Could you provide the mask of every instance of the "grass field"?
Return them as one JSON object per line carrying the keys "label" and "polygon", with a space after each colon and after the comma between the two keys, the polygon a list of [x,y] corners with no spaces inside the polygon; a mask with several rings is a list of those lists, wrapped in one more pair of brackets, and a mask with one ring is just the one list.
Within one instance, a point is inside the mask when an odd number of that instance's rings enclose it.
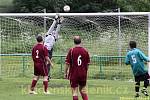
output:
{"label": "grass field", "polygon": [[[126,66],[123,61],[124,61],[124,58],[122,56],[122,61],[121,65],[118,64],[119,58],[120,57],[93,57],[95,56],[91,57],[91,63],[89,67],[89,78],[92,79],[107,79],[112,80],[116,79],[123,80],[129,80],[133,78],[132,75],[131,68],[130,66]],[[2,71],[2,76],[5,77],[11,78],[14,77],[19,77],[24,75],[24,76],[28,77],[32,76],[33,72],[33,63],[31,57],[32,56],[27,56],[19,54],[21,55],[19,56],[12,56],[4,55],[6,56],[1,56],[1,62],[2,66],[1,67]],[[65,64],[65,57],[63,56],[54,56],[53,58],[54,68],[51,72],[53,78],[58,79],[64,78],[63,77],[63,72]]]}
{"label": "grass field", "polygon": [[[49,95],[44,95],[43,92],[42,80],[39,81],[36,89],[39,94],[37,95],[30,95],[28,94],[28,90],[30,86],[33,73],[33,63],[30,56],[23,56],[26,57],[20,56],[1,56],[1,66],[2,72],[0,78],[0,100],[61,100],[72,100],[69,84],[69,81],[65,80],[62,79],[63,75],[63,67],[65,66],[64,61],[61,63],[62,62],[60,58],[58,57],[53,57],[53,62],[55,66],[55,67],[52,71],[52,79],[49,84],[49,91],[53,94]],[[92,60],[91,64],[89,67],[89,75],[88,86],[89,100],[134,100],[134,84],[133,82],[129,82],[130,79],[133,79],[131,73],[132,75],[131,71],[130,66],[125,66],[123,63],[120,67],[116,62],[118,58],[109,58],[101,60],[97,58],[91,58]],[[145,98],[142,94],[140,98],[136,100],[149,100],[149,98]],[[100,76],[104,74],[104,77]],[[79,100],[83,100],[81,98],[81,96]],[[61,70],[61,65],[62,63],[62,68]],[[101,68],[100,64],[102,64]]]}
{"label": "grass field", "polygon": [[[5,79],[0,79],[0,100],[61,100],[72,100],[71,94],[69,86],[69,82],[66,80],[61,79],[57,80],[51,80],[49,84],[49,91],[53,94],[49,95],[44,95],[43,92],[42,84],[42,80],[41,80],[38,82],[36,90],[39,94],[37,95],[29,95],[28,93],[28,89],[30,85],[31,81],[31,79],[29,78],[9,78]],[[136,99],[134,97],[134,83],[132,82],[115,81],[105,80],[89,80],[88,82],[88,86],[89,100],[134,100]],[[148,97],[144,97],[142,94],[141,97],[138,99],[135,100],[137,100],[149,100],[150,98]],[[80,96],[80,100],[82,100],[81,98]]]}

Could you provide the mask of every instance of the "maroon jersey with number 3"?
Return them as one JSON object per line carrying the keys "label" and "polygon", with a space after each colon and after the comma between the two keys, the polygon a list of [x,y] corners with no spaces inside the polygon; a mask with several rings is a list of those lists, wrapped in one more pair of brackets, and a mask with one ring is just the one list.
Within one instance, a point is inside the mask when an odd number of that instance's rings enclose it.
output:
{"label": "maroon jersey with number 3", "polygon": [[84,85],[82,86],[86,85],[87,74],[88,66],[89,62],[90,64],[90,58],[88,53],[86,49],[80,46],[76,46],[76,47],[70,49],[66,58],[66,63],[70,65],[69,73],[69,77],[71,85],[71,87],[77,87],[79,85]]}
{"label": "maroon jersey with number 3", "polygon": [[34,62],[34,75],[41,76],[47,76],[48,74],[47,68],[46,65],[46,61],[45,57],[48,56],[48,51],[46,47],[42,44],[37,44],[33,47],[32,52],[32,58]]}

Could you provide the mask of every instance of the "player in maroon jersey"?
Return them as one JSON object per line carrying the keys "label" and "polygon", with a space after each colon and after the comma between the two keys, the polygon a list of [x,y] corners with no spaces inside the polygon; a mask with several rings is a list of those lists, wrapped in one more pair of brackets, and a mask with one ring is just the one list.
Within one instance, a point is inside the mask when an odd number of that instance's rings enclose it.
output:
{"label": "player in maroon jersey", "polygon": [[37,94],[34,90],[35,87],[37,82],[38,81],[40,76],[43,76],[44,80],[43,78],[44,91],[44,94],[49,94],[48,90],[47,92],[48,86],[48,79],[47,81],[48,77],[48,72],[47,65],[45,64],[50,64],[52,65],[51,61],[48,56],[48,52],[47,48],[43,45],[43,40],[42,36],[37,36],[36,41],[37,39],[37,44],[35,45],[34,46],[32,50],[32,57],[34,64],[34,75],[31,86],[30,94]]}
{"label": "player in maroon jersey", "polygon": [[88,53],[87,50],[80,45],[81,44],[81,40],[79,36],[75,36],[74,39],[74,41],[75,47],[71,48],[68,53],[66,59],[66,65],[65,70],[64,74],[65,73],[64,77],[69,79],[70,81],[70,83],[73,95],[73,100],[78,100],[78,87],[79,85],[79,90],[81,94],[83,100],[88,100],[88,98],[86,88],[86,84],[87,76],[88,66],[90,62],[90,58]]}

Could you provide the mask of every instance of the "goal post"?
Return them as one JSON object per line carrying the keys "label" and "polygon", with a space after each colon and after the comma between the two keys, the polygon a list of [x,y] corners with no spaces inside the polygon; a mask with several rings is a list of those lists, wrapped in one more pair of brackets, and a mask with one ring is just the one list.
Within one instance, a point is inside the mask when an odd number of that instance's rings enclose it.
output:
{"label": "goal post", "polygon": [[[0,53],[1,55],[1,30],[0,32]],[[1,67],[2,69],[2,64],[0,63],[0,77],[1,79],[1,72],[2,74],[1,70],[2,71]],[[0,62],[3,61],[2,60],[0,55]],[[0,29],[1,29],[1,28],[0,27]]]}
{"label": "goal post", "polygon": [[[54,16],[57,14],[64,17],[64,21],[62,24],[61,31],[59,35],[59,38],[54,48],[54,55],[66,55],[68,49],[74,45],[72,39],[72,37],[76,35],[80,35],[82,39],[82,45],[87,48],[90,53],[92,62],[89,72],[89,78],[99,78],[103,75],[105,79],[132,79],[132,74],[129,67],[125,67],[124,61],[126,53],[128,49],[128,43],[131,39],[137,41],[138,47],[141,48],[150,58],[150,16],[149,18],[150,12],[117,12],[115,13],[0,13],[0,29],[1,35],[0,33],[1,39],[1,54],[7,55],[9,56],[0,56],[2,59],[1,74],[4,75],[9,74],[6,76],[15,76],[20,74],[19,71],[20,71],[19,66],[25,66],[25,71],[28,75],[32,74],[31,66],[33,65],[31,57],[29,55],[31,52],[32,47],[36,41],[35,42],[35,37],[37,34],[41,34],[45,37],[45,28],[47,31],[53,21]],[[65,66],[61,56],[61,61],[58,56],[54,58],[57,66]],[[53,75],[56,75],[60,72],[56,69]],[[5,72],[6,69],[10,70]],[[19,53],[19,56],[15,55]],[[61,67],[56,67],[57,69]],[[11,56],[8,55],[11,54]],[[150,71],[150,66],[149,69]]]}
{"label": "goal post", "polygon": [[[150,12],[148,15],[148,57],[150,57]],[[148,67],[148,72],[150,76],[150,61],[148,64],[149,69]]]}

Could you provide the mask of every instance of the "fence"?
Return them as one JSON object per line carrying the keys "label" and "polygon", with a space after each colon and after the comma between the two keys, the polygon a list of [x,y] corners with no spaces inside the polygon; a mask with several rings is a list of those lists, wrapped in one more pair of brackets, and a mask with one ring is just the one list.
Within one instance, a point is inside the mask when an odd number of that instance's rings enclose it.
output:
{"label": "fence", "polygon": [[[120,80],[127,80],[132,79],[132,74],[130,66],[126,66],[124,63],[125,57],[121,56],[122,57],[114,56],[91,56],[91,63],[89,67],[88,75],[89,79],[103,79]],[[0,54],[1,60],[1,76],[4,77],[32,77],[33,73],[33,64],[32,59],[30,54]],[[63,78],[63,75],[65,63],[65,55],[54,55],[53,58],[54,68],[51,72],[52,78],[58,78],[56,79]]]}

